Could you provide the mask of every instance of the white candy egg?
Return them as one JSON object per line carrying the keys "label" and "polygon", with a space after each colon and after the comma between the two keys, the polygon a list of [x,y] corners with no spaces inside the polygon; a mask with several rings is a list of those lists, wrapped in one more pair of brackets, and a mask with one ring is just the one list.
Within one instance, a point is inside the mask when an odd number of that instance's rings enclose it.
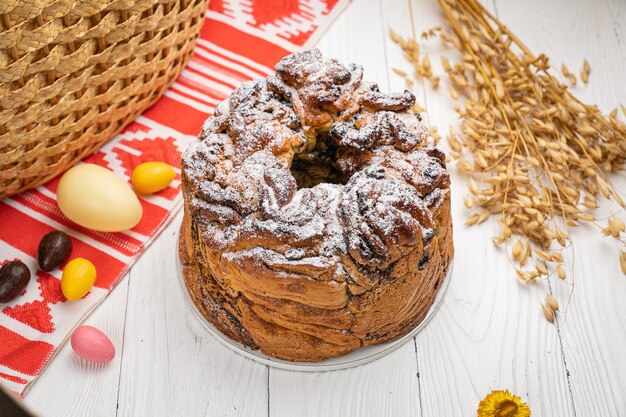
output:
{"label": "white candy egg", "polygon": [[139,223],[143,212],[141,204],[130,186],[110,170],[94,164],[80,164],[67,171],[60,180],[57,190],[57,202],[61,210],[69,219],[82,226],[94,230],[106,232],[117,232],[131,229]]}

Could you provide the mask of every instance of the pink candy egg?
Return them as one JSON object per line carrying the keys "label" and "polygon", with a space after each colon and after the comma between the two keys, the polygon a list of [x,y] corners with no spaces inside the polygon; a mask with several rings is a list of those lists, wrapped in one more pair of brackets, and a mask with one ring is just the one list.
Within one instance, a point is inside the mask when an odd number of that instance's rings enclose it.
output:
{"label": "pink candy egg", "polygon": [[85,325],[77,328],[72,335],[71,340],[71,345],[73,350],[79,357],[92,362],[99,362],[104,363],[109,362],[115,357],[115,347],[107,336],[95,327]]}

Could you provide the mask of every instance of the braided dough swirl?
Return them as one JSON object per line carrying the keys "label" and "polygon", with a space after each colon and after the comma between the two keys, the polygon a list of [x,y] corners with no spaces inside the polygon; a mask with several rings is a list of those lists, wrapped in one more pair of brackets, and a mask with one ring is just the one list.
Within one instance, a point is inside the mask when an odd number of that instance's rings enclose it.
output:
{"label": "braided dough swirl", "polygon": [[199,139],[183,155],[183,189],[185,212],[179,248],[187,285],[197,307],[214,325],[231,338],[276,358],[298,361],[318,361],[347,353],[361,346],[385,342],[409,333],[425,316],[446,273],[452,257],[449,181],[444,154],[436,148],[419,115],[410,111],[415,101],[412,93],[383,94],[374,83],[362,82],[363,67],[323,59],[319,49],[289,55],[276,65],[276,74],[265,79],[246,82],[219,106],[205,124]]}

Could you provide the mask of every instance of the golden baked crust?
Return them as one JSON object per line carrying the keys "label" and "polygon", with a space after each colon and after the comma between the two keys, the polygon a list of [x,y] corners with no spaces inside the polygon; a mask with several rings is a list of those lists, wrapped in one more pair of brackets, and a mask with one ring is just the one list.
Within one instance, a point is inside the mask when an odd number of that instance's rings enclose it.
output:
{"label": "golden baked crust", "polygon": [[415,101],[412,93],[382,94],[375,83],[362,82],[362,67],[352,64],[345,66],[334,60],[324,61],[318,49],[287,56],[276,65],[276,74],[267,79],[246,82],[219,106],[205,125],[199,139],[184,153],[182,174],[185,215],[181,228],[180,255],[189,292],[203,315],[228,337],[271,356],[292,361],[318,361],[345,354],[361,346],[385,342],[407,334],[424,318],[449,267],[453,252],[449,184],[443,153],[437,149],[419,115],[410,111]]}

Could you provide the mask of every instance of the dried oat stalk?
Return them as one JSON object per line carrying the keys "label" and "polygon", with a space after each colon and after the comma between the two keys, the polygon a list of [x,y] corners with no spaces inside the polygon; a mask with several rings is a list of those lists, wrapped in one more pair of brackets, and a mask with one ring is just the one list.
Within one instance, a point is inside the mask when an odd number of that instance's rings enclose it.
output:
{"label": "dried oat stalk", "polygon": [[[617,108],[606,117],[594,106],[580,102],[550,68],[548,57],[542,54],[536,56],[511,32],[476,0],[438,0],[450,27],[426,33],[430,36],[437,33],[443,42],[455,46],[461,54],[461,61],[452,64],[444,57],[442,64],[450,83],[449,91],[453,99],[462,97],[463,105],[454,107],[461,117],[461,132],[451,131],[448,137],[451,157],[457,161],[457,167],[471,176],[468,185],[470,195],[464,201],[466,207],[477,210],[467,219],[467,224],[479,224],[492,214],[498,214],[501,233],[493,239],[498,244],[504,244],[514,235],[518,236],[511,250],[513,259],[518,263],[517,274],[525,282],[554,273],[561,279],[566,279],[561,251],[569,242],[568,228],[590,222],[599,226],[605,234],[623,241],[624,225],[614,216],[602,227],[590,212],[598,206],[599,194],[624,208],[624,202],[612,186],[608,175],[622,169],[626,155],[626,125],[618,119]],[[436,87],[440,80],[432,71],[428,57],[420,58],[418,42],[392,33],[393,40],[401,46],[419,78],[431,80]],[[563,65],[561,72],[569,84],[575,85],[576,77]],[[590,67],[586,59],[580,76],[584,84],[588,82]],[[626,253],[620,252],[620,265],[626,275]]]}

